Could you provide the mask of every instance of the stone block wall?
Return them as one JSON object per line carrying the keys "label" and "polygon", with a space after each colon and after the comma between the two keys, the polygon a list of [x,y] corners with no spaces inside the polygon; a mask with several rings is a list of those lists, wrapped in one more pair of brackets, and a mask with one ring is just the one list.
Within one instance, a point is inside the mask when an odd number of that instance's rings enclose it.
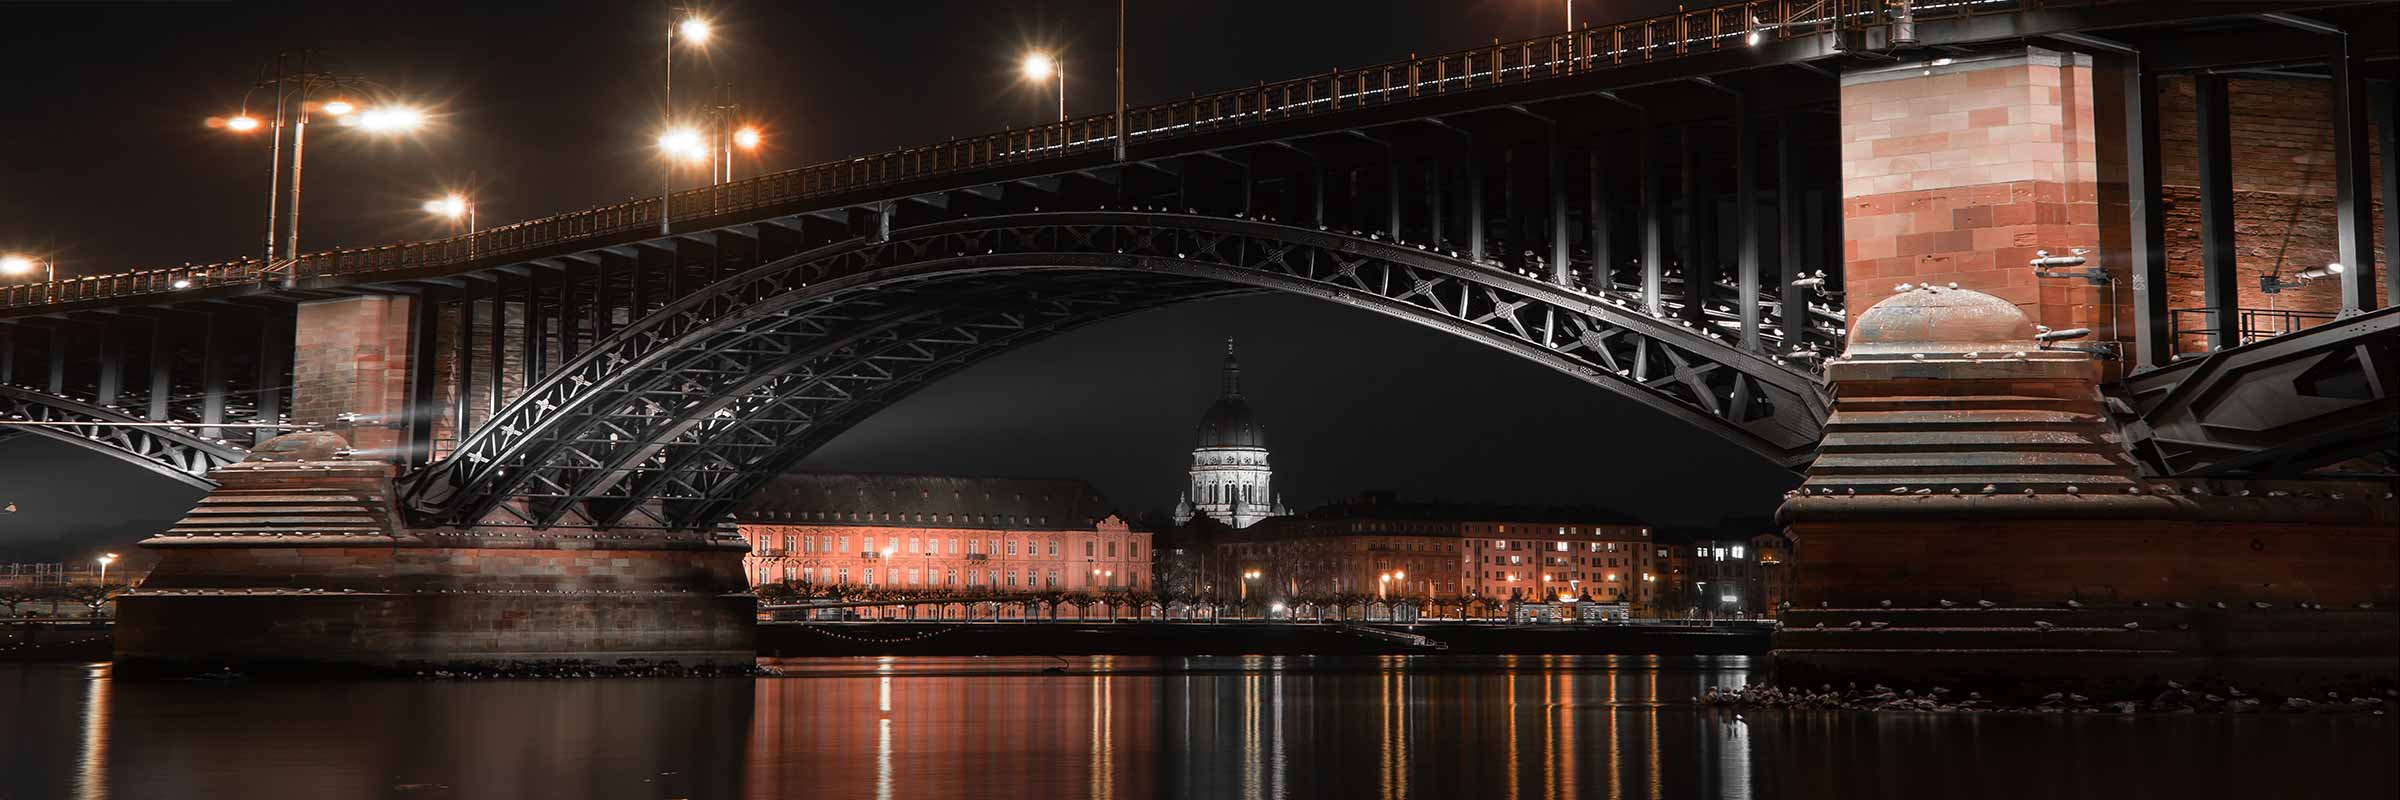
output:
{"label": "stone block wall", "polygon": [[[2330,120],[2331,84],[2323,81],[2242,78],[2227,81],[2233,174],[2237,286],[2241,308],[2279,308],[2330,315],[2339,310],[2339,282],[2327,279],[2271,295],[2260,292],[2259,276],[2279,273],[2285,276],[2337,260],[2334,153]],[[2204,308],[2195,90],[2191,78],[2162,80],[2161,127],[2169,308]],[[2382,253],[2385,199],[2378,179],[2370,191],[2376,202],[2376,264],[2388,264],[2388,253]],[[2206,349],[2194,335],[2178,344],[2187,353]],[[2368,137],[2377,170],[2382,159],[2378,137]],[[2391,303],[2378,284],[2379,305]]]}
{"label": "stone block wall", "polygon": [[1956,284],[2010,300],[2037,321],[2055,327],[2106,326],[2103,290],[2066,281],[2036,283],[2025,263],[2039,250],[2100,249],[2098,182],[2101,173],[2095,146],[2091,63],[2086,56],[2028,48],[2024,52],[1962,58],[1941,67],[1925,62],[1856,71],[1843,75],[1840,109],[1847,307],[1861,310],[1892,294],[1897,283]]}
{"label": "stone block wall", "polygon": [[[305,302],[296,311],[292,419],[304,423],[333,423],[341,414],[350,413],[381,421],[398,421],[406,408],[408,394],[409,338],[412,298],[378,295]],[[363,453],[391,454],[399,451],[401,432],[386,428],[362,427],[348,432],[353,446]]]}

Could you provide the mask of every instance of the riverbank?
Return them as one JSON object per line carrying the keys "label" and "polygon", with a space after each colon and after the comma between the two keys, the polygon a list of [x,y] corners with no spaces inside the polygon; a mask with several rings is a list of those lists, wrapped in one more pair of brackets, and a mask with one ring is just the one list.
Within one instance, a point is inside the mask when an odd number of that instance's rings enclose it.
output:
{"label": "riverbank", "polygon": [[1762,627],[1698,627],[1659,625],[1498,625],[1486,623],[1432,622],[1409,625],[1326,624],[1283,622],[1042,622],[781,622],[761,623],[757,631],[758,653],[766,657],[901,655],[1357,655],[1450,653],[1459,654],[1570,654],[1765,655],[1770,632]]}

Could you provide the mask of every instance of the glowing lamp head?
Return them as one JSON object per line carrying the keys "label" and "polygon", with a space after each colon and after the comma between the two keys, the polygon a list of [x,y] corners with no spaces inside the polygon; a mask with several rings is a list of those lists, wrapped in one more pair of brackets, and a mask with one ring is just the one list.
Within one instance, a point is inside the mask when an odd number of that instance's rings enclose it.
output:
{"label": "glowing lamp head", "polygon": [[707,156],[707,148],[701,135],[695,130],[688,128],[676,128],[663,133],[658,140],[658,145],[662,153],[671,158],[692,161],[700,160]]}
{"label": "glowing lamp head", "polygon": [[698,17],[689,17],[679,23],[676,30],[681,38],[687,42],[694,44],[704,44],[712,33],[711,25],[705,20]]}
{"label": "glowing lamp head", "polygon": [[345,100],[334,100],[323,103],[320,108],[323,112],[337,117],[347,115],[356,110],[356,106]]}
{"label": "glowing lamp head", "polygon": [[422,112],[417,109],[401,106],[368,109],[358,114],[356,126],[372,132],[403,132],[413,130],[422,125],[424,117]]}
{"label": "glowing lamp head", "polygon": [[95,560],[104,565],[112,563],[120,557],[114,553],[106,553]]}
{"label": "glowing lamp head", "polygon": [[261,126],[261,121],[245,114],[232,117],[225,120],[225,128],[237,132],[247,132],[255,130]]}
{"label": "glowing lamp head", "polygon": [[442,198],[428,201],[423,206],[427,212],[455,220],[463,216],[468,208],[468,203],[463,196],[456,194],[451,194]]}
{"label": "glowing lamp head", "polygon": [[735,144],[744,149],[755,149],[762,143],[762,133],[756,127],[744,127],[735,131],[733,139]]}
{"label": "glowing lamp head", "polygon": [[1058,65],[1054,58],[1045,53],[1035,53],[1026,57],[1022,64],[1022,72],[1028,79],[1036,81],[1045,81],[1057,73]]}
{"label": "glowing lamp head", "polygon": [[0,275],[20,276],[32,273],[37,265],[30,257],[19,255],[9,255],[0,258]]}

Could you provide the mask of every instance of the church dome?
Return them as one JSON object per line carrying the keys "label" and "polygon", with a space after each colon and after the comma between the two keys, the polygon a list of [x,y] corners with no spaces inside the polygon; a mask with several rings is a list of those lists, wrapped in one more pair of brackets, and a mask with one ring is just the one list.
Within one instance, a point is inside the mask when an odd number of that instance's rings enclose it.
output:
{"label": "church dome", "polygon": [[1208,408],[1197,427],[1197,448],[1266,448],[1263,429],[1256,421],[1250,408],[1242,397],[1237,394],[1220,397]]}
{"label": "church dome", "polygon": [[1204,414],[1196,430],[1198,448],[1265,448],[1263,429],[1256,421],[1240,390],[1240,368],[1233,351],[1233,341],[1228,339],[1222,370],[1222,394]]}

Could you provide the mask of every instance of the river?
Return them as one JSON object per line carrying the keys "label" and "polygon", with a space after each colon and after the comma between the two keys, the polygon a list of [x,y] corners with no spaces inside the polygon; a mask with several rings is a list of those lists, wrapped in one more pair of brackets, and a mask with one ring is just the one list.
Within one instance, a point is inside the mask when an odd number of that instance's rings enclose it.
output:
{"label": "river", "polygon": [[2400,797],[2400,728],[2391,717],[2360,715],[2082,715],[1725,711],[1691,702],[1706,686],[1741,686],[1755,674],[1748,657],[1385,657],[1005,658],[794,659],[771,662],[785,674],[765,678],[452,681],[137,681],[113,679],[106,664],[0,666],[0,800],[75,798],[1174,798]]}

